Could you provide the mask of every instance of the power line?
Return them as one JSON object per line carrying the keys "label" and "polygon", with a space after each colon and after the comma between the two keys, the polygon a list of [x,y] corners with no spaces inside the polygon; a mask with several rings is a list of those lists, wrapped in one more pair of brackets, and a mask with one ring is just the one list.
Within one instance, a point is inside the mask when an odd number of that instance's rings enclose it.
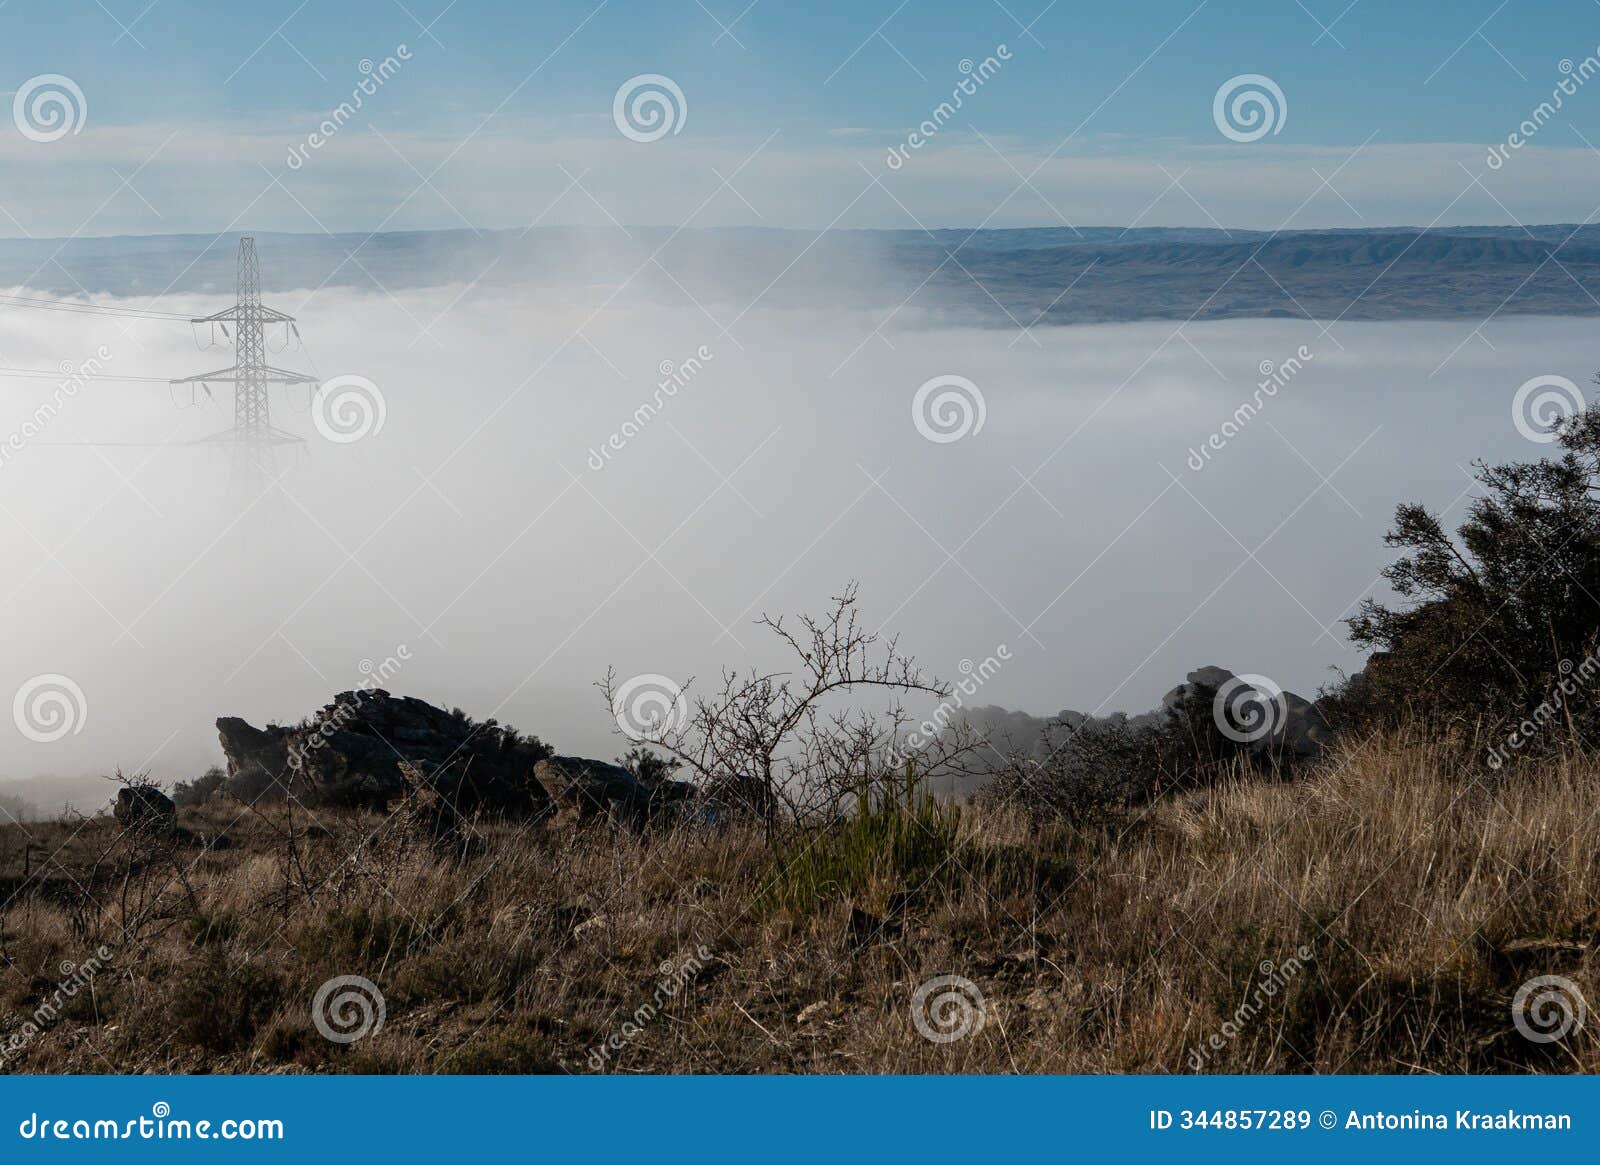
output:
{"label": "power line", "polygon": [[88,373],[69,370],[42,370],[0,367],[0,375],[28,379],[67,380],[97,380],[169,384],[171,379],[164,377]]}
{"label": "power line", "polygon": [[190,317],[181,314],[141,308],[110,306],[75,300],[64,300],[0,293],[0,304],[44,310],[65,311],[78,314],[95,314],[185,322],[189,322]]}

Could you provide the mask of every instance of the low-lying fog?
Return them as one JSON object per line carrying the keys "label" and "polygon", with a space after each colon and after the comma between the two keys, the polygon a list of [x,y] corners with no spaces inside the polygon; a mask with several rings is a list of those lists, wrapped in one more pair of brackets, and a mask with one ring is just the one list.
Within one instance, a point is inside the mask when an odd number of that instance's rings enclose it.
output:
{"label": "low-lying fog", "polygon": [[[1420,499],[1460,517],[1470,459],[1539,455],[1512,423],[1512,395],[1530,377],[1554,373],[1584,384],[1598,363],[1588,320],[1526,319],[1502,323],[1337,324],[1273,321],[960,331],[882,312],[670,307],[619,299],[594,316],[606,292],[464,293],[460,287],[386,294],[288,293],[267,301],[299,313],[308,351],[271,354],[281,366],[370,378],[384,398],[382,430],[341,445],[318,433],[303,388],[273,391],[274,422],[308,441],[279,453],[277,486],[253,504],[232,479],[227,450],[137,445],[194,440],[232,425],[231,388],[181,410],[163,385],[94,383],[69,398],[42,434],[0,463],[0,524],[6,535],[0,697],[44,673],[69,677],[85,695],[79,730],[47,743],[0,732],[0,773],[13,777],[149,769],[160,780],[188,777],[220,759],[213,719],[297,720],[393,658],[389,689],[512,723],[567,751],[610,757],[626,748],[594,683],[607,671],[713,678],[720,667],[778,660],[758,616],[818,609],[851,578],[859,580],[864,614],[940,675],[1008,649],[1011,657],[974,700],[1035,712],[1145,710],[1189,670],[1208,663],[1266,675],[1303,695],[1359,661],[1340,624],[1392,556],[1380,542],[1397,499]],[[103,343],[107,374],[177,376],[231,364],[232,350],[198,351],[186,325],[60,313],[0,312],[0,364],[31,369],[81,362]],[[985,400],[982,429],[944,444],[924,438],[912,418],[918,386],[944,375],[969,378]],[[1196,470],[1192,456],[1301,345],[1311,358]],[[48,381],[0,380],[0,433],[13,433],[55,389]],[[652,417],[624,429],[662,380],[704,348],[708,354]],[[225,305],[196,299],[158,305],[199,314]]]}

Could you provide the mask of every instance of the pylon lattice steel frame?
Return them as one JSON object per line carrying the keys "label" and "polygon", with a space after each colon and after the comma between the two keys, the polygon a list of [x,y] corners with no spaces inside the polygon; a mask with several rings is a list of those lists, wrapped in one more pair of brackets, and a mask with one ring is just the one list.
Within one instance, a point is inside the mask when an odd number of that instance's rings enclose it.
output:
{"label": "pylon lattice steel frame", "polygon": [[302,443],[304,439],[271,426],[269,385],[317,384],[319,379],[267,364],[264,334],[267,323],[295,324],[292,316],[261,304],[259,263],[252,235],[239,239],[237,293],[234,307],[190,322],[197,324],[234,324],[236,365],[223,369],[171,381],[175,384],[218,382],[235,384],[235,421],[232,428],[201,440],[206,443],[226,443],[257,451],[274,445]]}

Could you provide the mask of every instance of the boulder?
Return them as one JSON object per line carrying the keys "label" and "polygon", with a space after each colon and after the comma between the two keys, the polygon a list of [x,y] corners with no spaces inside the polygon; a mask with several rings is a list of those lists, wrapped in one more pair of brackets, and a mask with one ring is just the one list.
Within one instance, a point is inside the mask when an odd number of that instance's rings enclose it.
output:
{"label": "boulder", "polygon": [[168,834],[176,831],[176,805],[172,799],[153,786],[135,785],[119,788],[112,814],[125,830],[138,830]]}
{"label": "boulder", "polygon": [[1315,704],[1294,693],[1273,687],[1263,676],[1241,677],[1223,668],[1209,665],[1188,673],[1185,683],[1166,693],[1161,706],[1171,714],[1194,708],[1209,714],[1226,735],[1248,745],[1253,753],[1281,757],[1307,758],[1319,755],[1332,740],[1332,730]]}
{"label": "boulder", "polygon": [[418,796],[422,785],[452,814],[486,812],[522,815],[542,811],[549,800],[532,770],[551,751],[542,744],[492,720],[477,724],[460,714],[376,688],[339,693],[333,701],[300,725],[256,728],[237,718],[223,717],[216,722],[228,769],[228,785],[238,796],[253,797],[273,783],[323,802],[384,807],[404,796]]}
{"label": "boulder", "polygon": [[534,769],[534,776],[556,810],[566,816],[586,821],[600,816],[634,825],[670,818],[692,819],[701,800],[698,790],[689,783],[669,779],[647,782],[626,768],[593,759],[554,756],[539,762]]}
{"label": "boulder", "polygon": [[449,778],[442,778],[438,768],[425,761],[403,761],[399,766],[404,787],[403,811],[411,828],[436,843],[452,842],[462,836],[465,823],[452,798]]}

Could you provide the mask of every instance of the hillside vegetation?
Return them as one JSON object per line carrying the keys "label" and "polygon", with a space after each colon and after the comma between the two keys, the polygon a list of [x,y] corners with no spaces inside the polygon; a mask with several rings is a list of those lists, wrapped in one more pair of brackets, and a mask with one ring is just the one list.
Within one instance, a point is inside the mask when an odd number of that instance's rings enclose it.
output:
{"label": "hillside vegetation", "polygon": [[[3,1060],[13,1072],[454,1072],[1375,1072],[1600,1069],[1600,1053],[1579,1027],[1555,1042],[1528,1041],[1514,1027],[1510,1000],[1530,977],[1559,973],[1590,994],[1600,901],[1600,835],[1592,805],[1599,761],[1571,753],[1520,766],[1514,779],[1464,778],[1461,750],[1395,733],[1344,745],[1294,782],[1235,780],[1160,802],[1113,825],[1038,824],[1005,805],[894,805],[768,848],[756,826],[632,832],[605,824],[488,825],[463,853],[440,853],[389,818],[351,810],[305,811],[218,799],[184,811],[176,839],[122,832],[108,817],[0,830],[0,1050],[56,992],[58,1014]],[[347,1013],[362,1038],[337,1043],[320,1032],[312,1014],[319,986],[359,974],[383,996],[384,1022]],[[950,974],[971,981],[970,1007],[923,1016],[945,1043],[919,1033],[917,988]],[[107,955],[64,1003],[57,992],[69,963],[81,972],[97,947]]]}

